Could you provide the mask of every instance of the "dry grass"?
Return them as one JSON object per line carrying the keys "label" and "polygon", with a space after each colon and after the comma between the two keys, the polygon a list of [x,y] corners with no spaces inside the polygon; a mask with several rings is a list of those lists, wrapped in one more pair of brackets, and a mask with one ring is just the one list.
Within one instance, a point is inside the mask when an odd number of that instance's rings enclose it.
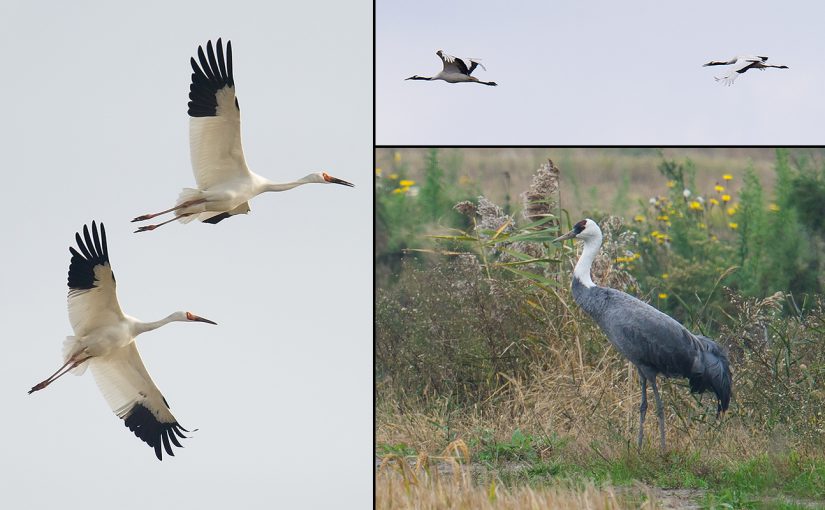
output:
{"label": "dry grass", "polygon": [[579,486],[564,485],[536,488],[525,486],[506,488],[494,479],[481,483],[475,483],[467,468],[461,468],[443,475],[436,469],[411,468],[405,461],[392,461],[382,463],[376,474],[376,509],[440,509],[451,508],[484,510],[489,509],[593,509],[616,510],[628,508],[652,509],[657,507],[650,492],[642,489],[632,492],[618,492],[609,487],[598,488],[590,482]]}

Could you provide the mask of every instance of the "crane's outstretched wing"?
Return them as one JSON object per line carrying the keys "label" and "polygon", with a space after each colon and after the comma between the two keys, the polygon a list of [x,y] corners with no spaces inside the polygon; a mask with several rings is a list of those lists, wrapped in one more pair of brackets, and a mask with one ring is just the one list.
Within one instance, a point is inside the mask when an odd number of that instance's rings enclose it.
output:
{"label": "crane's outstretched wing", "polygon": [[91,232],[86,224],[83,228],[83,237],[77,232],[75,237],[79,251],[70,246],[71,259],[68,275],[68,311],[71,324],[76,336],[83,336],[95,328],[118,322],[124,317],[116,297],[116,282],[110,265],[105,228],[101,222],[99,233],[96,224],[93,220]]}
{"label": "crane's outstretched wing", "polygon": [[481,64],[480,59],[455,57],[447,54],[442,51],[437,52],[443,63],[443,71],[450,72],[459,72],[468,76],[479,66],[486,71],[486,68]]}
{"label": "crane's outstretched wing", "polygon": [[715,77],[715,81],[721,81],[724,85],[728,86],[732,85],[737,78],[742,74],[754,67],[754,65],[762,62],[762,60],[756,59],[748,59],[738,63],[732,71],[723,77]]}
{"label": "crane's outstretched wing", "polygon": [[166,401],[149,375],[141,359],[134,342],[105,357],[95,357],[90,360],[90,368],[103,395],[110,407],[115,413],[136,436],[153,448],[158,459],[162,460],[162,445],[168,455],[174,456],[172,445],[182,447],[178,439],[187,437],[182,432],[189,432],[180,425],[172,414]]}
{"label": "crane's outstretched wing", "polygon": [[207,189],[214,185],[234,178],[248,176],[249,171],[246,165],[241,143],[239,106],[235,93],[235,86],[233,74],[231,41],[227,43],[225,57],[221,39],[218,39],[215,52],[210,40],[206,46],[206,54],[201,46],[198,47],[198,61],[191,57],[192,70],[188,108],[190,118],[190,155],[195,178],[200,189]]}

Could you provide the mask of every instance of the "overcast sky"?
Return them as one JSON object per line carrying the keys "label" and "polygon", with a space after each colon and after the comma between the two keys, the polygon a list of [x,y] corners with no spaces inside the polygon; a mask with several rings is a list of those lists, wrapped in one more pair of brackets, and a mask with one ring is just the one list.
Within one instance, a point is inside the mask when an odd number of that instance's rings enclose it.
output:
{"label": "overcast sky", "polygon": [[[823,142],[822,120],[825,116],[825,66],[822,61],[825,45],[822,30],[825,8],[817,2],[715,1],[680,2],[636,1],[551,2],[540,0],[513,2],[467,0],[376,1],[376,115],[378,144],[541,144],[815,144]],[[442,69],[437,49],[453,55],[480,58],[488,69],[473,72],[479,79],[498,82],[499,87],[404,80],[413,75],[432,76]],[[725,60],[740,54],[769,56],[769,63],[790,66],[788,70],[747,71],[729,88],[716,83],[713,77],[727,74],[729,67],[701,67],[710,60]]]}
{"label": "overcast sky", "polygon": [[[0,32],[4,72],[0,84],[5,121],[0,125],[3,196],[0,309],[4,331],[0,394],[3,404],[0,483],[4,508],[234,508],[367,508],[372,499],[372,87],[372,7],[369,2],[60,2],[42,3],[11,0],[0,3]],[[174,323],[137,339],[144,362],[183,426],[199,431],[163,463],[112,414],[88,371],[83,377],[66,376],[43,391],[27,396],[27,389],[60,367],[62,340],[72,333],[66,312],[67,273],[74,233],[93,219],[104,222],[123,311],[148,322],[185,309],[216,321],[219,325]],[[307,185],[288,192],[267,194],[251,201],[252,212],[214,225],[173,223],[151,233],[133,234],[132,217],[172,206],[181,188],[195,184],[189,161],[187,99],[191,69],[188,61],[199,45],[221,36],[232,41],[245,153],[251,169],[276,181],[290,181],[320,170],[355,183],[357,187]]]}

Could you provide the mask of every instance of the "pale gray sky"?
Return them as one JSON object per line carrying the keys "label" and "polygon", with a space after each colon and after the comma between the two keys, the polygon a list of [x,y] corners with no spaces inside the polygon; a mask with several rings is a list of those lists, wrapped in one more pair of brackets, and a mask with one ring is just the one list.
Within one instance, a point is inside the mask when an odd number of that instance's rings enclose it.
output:
{"label": "pale gray sky", "polygon": [[[0,128],[4,207],[0,310],[4,332],[0,393],[3,405],[0,477],[5,508],[123,508],[365,508],[371,504],[372,448],[372,5],[368,2],[140,2],[30,2],[15,0],[0,3],[0,45],[3,49],[4,120]],[[218,322],[219,326],[175,323],[137,339],[144,362],[183,426],[199,430],[172,457],[158,463],[151,449],[132,435],[109,409],[90,375],[68,376],[30,397],[25,391],[59,367],[62,340],[72,332],[66,313],[66,278],[74,232],[93,219],[104,221],[123,311],[147,321],[186,309]],[[288,192],[261,196],[251,202],[252,213],[214,225],[176,223],[146,234],[132,234],[131,217],[171,206],[181,187],[194,185],[189,159],[187,103],[191,58],[198,45],[220,36],[233,42],[235,76],[242,113],[245,154],[251,169],[276,181],[290,181],[320,169],[355,183],[357,187],[307,185]]]}
{"label": "pale gray sky", "polygon": [[[376,125],[378,145],[497,144],[648,144],[822,144],[825,112],[822,22],[825,6],[816,2],[716,1],[676,2],[646,1],[617,2],[609,0],[576,2],[457,0],[423,0],[414,2],[376,1]],[[486,81],[497,81],[499,87],[404,80],[413,75],[431,76],[441,70],[438,48],[452,55],[481,58],[488,70],[477,69],[473,74]],[[747,71],[729,88],[716,83],[713,76],[726,75],[728,67],[701,67],[710,60],[725,60],[739,54],[769,55],[769,63],[788,65],[788,70]]]}

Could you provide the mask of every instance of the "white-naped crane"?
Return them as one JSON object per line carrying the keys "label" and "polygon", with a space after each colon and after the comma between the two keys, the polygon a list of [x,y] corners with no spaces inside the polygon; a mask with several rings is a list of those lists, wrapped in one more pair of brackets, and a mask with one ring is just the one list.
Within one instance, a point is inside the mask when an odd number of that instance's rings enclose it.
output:
{"label": "white-naped crane", "polygon": [[101,222],[99,233],[96,223],[92,222],[91,234],[87,224],[83,229],[83,237],[76,233],[77,250],[70,246],[71,259],[68,275],[68,314],[75,335],[66,337],[63,346],[64,365],[48,378],[31,388],[29,394],[44,388],[69,371],[79,375],[89,367],[106,401],[115,413],[136,436],[153,448],[158,459],[162,461],[162,446],[169,455],[174,456],[172,445],[182,447],[178,438],[185,438],[184,432],[189,432],[180,425],[172,414],[168,404],[145,368],[135,344],[136,336],[173,322],[192,322],[217,323],[188,312],[178,311],[156,322],[143,322],[122,312],[117,300],[115,278],[110,265],[105,228]]}
{"label": "white-naped crane", "polygon": [[763,71],[768,68],[788,69],[788,66],[767,64],[768,56],[736,56],[727,61],[710,61],[702,66],[736,65],[730,73],[722,77],[714,77],[717,82],[721,81],[724,85],[729,86],[733,84],[737,77],[751,69],[759,69]]}
{"label": "white-naped crane", "polygon": [[431,77],[424,77],[415,75],[405,80],[425,80],[429,81],[440,80],[450,83],[478,83],[490,86],[497,86],[497,82],[488,82],[482,81],[470,74],[479,66],[486,71],[486,68],[482,65],[478,59],[456,57],[446,54],[441,50],[437,50],[436,55],[441,59],[443,66],[442,71]]}
{"label": "white-naped crane", "polygon": [[250,209],[248,201],[261,193],[284,191],[309,183],[338,184],[353,187],[352,183],[331,176],[325,172],[315,172],[295,181],[283,183],[276,183],[250,171],[245,161],[241,143],[239,106],[235,91],[231,42],[227,42],[225,56],[221,39],[218,39],[214,50],[210,39],[207,44],[205,53],[202,46],[198,46],[198,61],[191,57],[192,70],[188,108],[190,119],[190,156],[197,187],[183,189],[175,206],[163,211],[134,218],[133,222],[148,220],[173,211],[175,217],[162,223],[139,227],[135,232],[149,231],[176,220],[186,223],[194,219],[207,223],[215,224],[231,216],[248,213]]}
{"label": "white-naped crane", "polygon": [[554,242],[575,238],[584,242],[584,249],[573,270],[572,294],[575,301],[603,330],[611,344],[636,367],[640,378],[641,390],[640,419],[638,445],[642,445],[647,402],[646,392],[647,382],[651,381],[659,421],[661,448],[665,448],[664,411],[656,380],[657,375],[688,378],[691,393],[714,392],[718,400],[717,417],[728,409],[731,393],[732,379],[727,356],[723,349],[708,337],[692,333],[674,319],[646,303],[619,290],[595,285],[590,274],[592,264],[601,246],[603,232],[591,218],[577,222],[571,231],[555,239]]}

